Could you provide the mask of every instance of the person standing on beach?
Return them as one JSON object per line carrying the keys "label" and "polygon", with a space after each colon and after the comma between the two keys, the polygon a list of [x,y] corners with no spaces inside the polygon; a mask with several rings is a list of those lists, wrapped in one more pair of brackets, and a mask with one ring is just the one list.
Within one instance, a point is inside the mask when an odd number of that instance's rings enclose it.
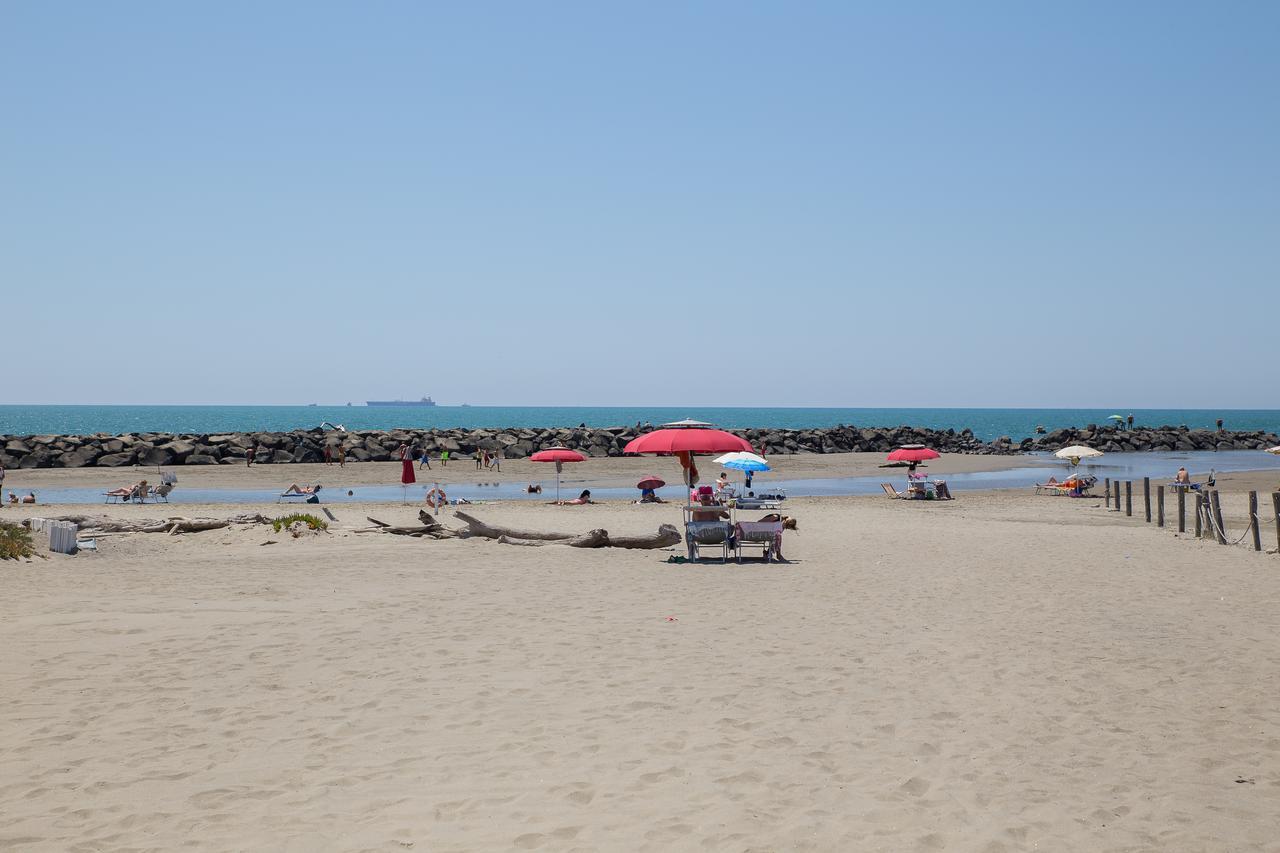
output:
{"label": "person standing on beach", "polygon": [[495,470],[500,472],[500,466],[501,454],[495,451],[490,457],[488,465],[486,467],[490,470]]}
{"label": "person standing on beach", "polygon": [[332,447],[327,441],[324,447],[324,463],[328,466],[332,464]]}
{"label": "person standing on beach", "polygon": [[246,467],[251,466],[255,460],[257,449],[256,443],[251,443],[246,453]]}
{"label": "person standing on beach", "polygon": [[429,458],[429,452],[424,445],[419,462],[419,471],[423,468],[431,469]]}
{"label": "person standing on beach", "polygon": [[337,451],[338,459],[340,467],[345,467],[345,442],[341,439],[338,444]]}
{"label": "person standing on beach", "polygon": [[1130,413],[1127,419],[1128,430],[1132,430],[1134,426],[1134,414]]}
{"label": "person standing on beach", "polygon": [[442,467],[447,467],[447,463],[449,456],[449,450],[441,450],[440,460]]}
{"label": "person standing on beach", "polygon": [[1216,422],[1217,429],[1220,433],[1223,429],[1224,421],[1220,418]]}
{"label": "person standing on beach", "polygon": [[3,498],[3,483],[5,475],[5,470],[3,466],[4,465],[0,465],[0,500],[4,499]]}

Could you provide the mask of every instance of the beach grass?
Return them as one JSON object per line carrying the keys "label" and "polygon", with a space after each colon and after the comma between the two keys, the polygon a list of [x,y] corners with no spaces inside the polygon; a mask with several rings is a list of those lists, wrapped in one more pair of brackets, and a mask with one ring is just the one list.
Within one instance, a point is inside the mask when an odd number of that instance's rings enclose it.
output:
{"label": "beach grass", "polygon": [[34,556],[34,548],[30,531],[23,527],[10,523],[0,522],[0,559],[20,559]]}
{"label": "beach grass", "polygon": [[328,530],[328,523],[312,514],[295,513],[277,518],[272,521],[273,528],[277,533],[290,527],[294,524],[300,522],[306,525],[309,530]]}

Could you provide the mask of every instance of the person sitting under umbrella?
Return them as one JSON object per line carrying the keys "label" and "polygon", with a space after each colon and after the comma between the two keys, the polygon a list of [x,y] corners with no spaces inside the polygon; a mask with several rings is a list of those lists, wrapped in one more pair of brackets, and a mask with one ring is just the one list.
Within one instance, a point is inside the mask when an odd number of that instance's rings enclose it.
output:
{"label": "person sitting under umbrella", "polygon": [[665,501],[656,495],[656,492],[654,488],[641,488],[641,495],[640,500],[636,503],[665,503]]}

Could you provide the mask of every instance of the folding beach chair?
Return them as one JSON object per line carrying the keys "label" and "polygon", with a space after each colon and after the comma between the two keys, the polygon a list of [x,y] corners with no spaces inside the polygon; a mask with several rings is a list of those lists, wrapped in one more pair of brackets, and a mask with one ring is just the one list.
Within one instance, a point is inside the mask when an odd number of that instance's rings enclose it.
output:
{"label": "folding beach chair", "polygon": [[162,482],[162,483],[150,489],[150,495],[155,503],[161,501],[168,503],[168,496],[172,491],[174,487],[174,483],[170,482]]}
{"label": "folding beach chair", "polygon": [[685,537],[689,561],[701,559],[700,548],[720,546],[722,562],[727,562],[729,552],[735,548],[733,523],[726,519],[700,520],[694,518],[696,513],[714,512],[718,507],[710,507],[703,505],[684,506],[685,528]]}
{"label": "folding beach chair", "polygon": [[903,494],[896,491],[894,487],[889,483],[881,483],[881,486],[888,497],[895,499],[899,499],[903,497]]}
{"label": "folding beach chair", "polygon": [[767,563],[774,559],[782,560],[782,549],[783,521],[740,521],[735,524],[734,533],[736,559],[738,563],[742,563],[742,552],[745,547],[761,547],[763,560]]}

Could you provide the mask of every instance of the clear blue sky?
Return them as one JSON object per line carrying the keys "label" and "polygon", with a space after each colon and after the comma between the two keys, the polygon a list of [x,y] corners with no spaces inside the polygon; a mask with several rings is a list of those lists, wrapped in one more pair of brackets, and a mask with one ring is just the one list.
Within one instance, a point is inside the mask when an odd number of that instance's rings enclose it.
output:
{"label": "clear blue sky", "polygon": [[431,394],[443,402],[514,404],[1276,407],[1277,275],[1280,270],[1280,3],[571,3],[269,2],[68,4],[9,0],[0,7],[0,241],[2,402],[301,403]]}

